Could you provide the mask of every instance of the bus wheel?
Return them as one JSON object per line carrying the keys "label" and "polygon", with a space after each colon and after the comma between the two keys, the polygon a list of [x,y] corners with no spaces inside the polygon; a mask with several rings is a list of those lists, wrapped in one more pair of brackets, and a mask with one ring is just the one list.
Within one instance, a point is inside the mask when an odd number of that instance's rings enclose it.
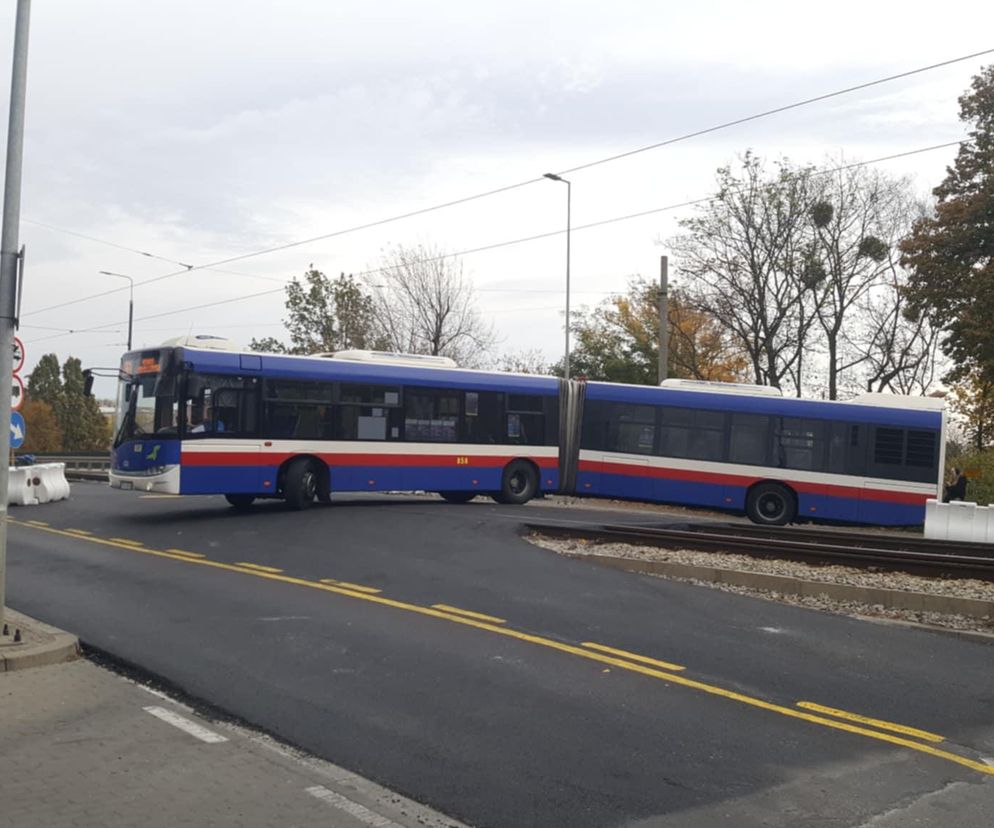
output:
{"label": "bus wheel", "polygon": [[492,496],[499,503],[513,505],[523,504],[534,497],[538,490],[538,477],[534,466],[524,460],[514,460],[504,468],[501,491]]}
{"label": "bus wheel", "polygon": [[476,496],[476,492],[470,491],[440,491],[438,493],[442,498],[451,503],[462,504],[469,502]]}
{"label": "bus wheel", "polygon": [[792,492],[782,485],[774,483],[761,483],[752,488],[748,496],[746,504],[746,514],[755,524],[775,526],[784,525],[792,521],[796,515],[796,501]]}
{"label": "bus wheel", "polygon": [[242,511],[248,510],[252,505],[255,499],[255,496],[247,494],[226,494],[225,498],[229,504],[237,510]]}
{"label": "bus wheel", "polygon": [[317,493],[317,473],[311,461],[302,458],[292,461],[285,473],[284,484],[284,498],[288,506],[294,510],[299,510],[309,507],[314,500]]}
{"label": "bus wheel", "polygon": [[326,466],[317,474],[316,485],[316,496],[318,501],[323,504],[327,505],[331,505],[331,487],[330,470]]}

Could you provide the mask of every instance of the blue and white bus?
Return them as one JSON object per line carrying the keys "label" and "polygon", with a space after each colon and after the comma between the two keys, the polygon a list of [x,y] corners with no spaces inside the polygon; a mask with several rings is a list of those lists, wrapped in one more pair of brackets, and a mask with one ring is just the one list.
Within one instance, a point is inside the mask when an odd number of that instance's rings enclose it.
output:
{"label": "blue and white bus", "polygon": [[850,401],[813,401],[782,397],[777,390],[759,386],[668,380],[658,388],[590,382],[585,386],[576,491],[606,497],[664,502],[744,512],[756,523],[782,524],[802,519],[889,525],[914,525],[924,522],[924,502],[939,495],[944,461],[945,408],[940,399],[867,393]]}
{"label": "blue and white bus", "polygon": [[215,338],[204,338],[195,348],[184,345],[132,352],[123,357],[120,374],[117,430],[112,453],[111,485],[117,488],[180,494],[224,493],[231,504],[244,508],[260,497],[281,497],[296,509],[330,498],[331,491],[436,490],[449,500],[464,502],[483,492],[505,503],[523,503],[541,492],[558,489],[558,379],[460,370],[444,358],[349,352],[325,356],[302,357],[221,350]]}
{"label": "blue and white bus", "polygon": [[359,352],[301,357],[236,351],[213,338],[186,338],[157,348],[126,353],[121,363],[117,430],[112,455],[111,486],[172,494],[223,494],[234,507],[246,508],[257,498],[282,498],[294,509],[329,500],[332,492],[433,490],[452,502],[465,502],[482,493],[512,505],[551,492],[707,507],[747,514],[755,522],[773,525],[805,519],[909,526],[923,522],[925,500],[939,495],[946,419],[941,400],[869,394],[848,402],[820,402],[781,397],[775,390],[749,386],[669,380],[656,388],[461,369],[445,359]]}

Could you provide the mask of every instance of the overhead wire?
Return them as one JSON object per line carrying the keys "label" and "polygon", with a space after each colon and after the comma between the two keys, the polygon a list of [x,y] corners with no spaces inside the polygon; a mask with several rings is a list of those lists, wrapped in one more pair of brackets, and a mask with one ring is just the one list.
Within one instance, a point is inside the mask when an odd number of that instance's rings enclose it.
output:
{"label": "overhead wire", "polygon": [[[559,174],[569,174],[684,141],[834,98],[994,53],[993,47],[844,88],[687,133],[665,140],[563,170]],[[526,180],[366,223],[222,259],[203,265],[188,265],[182,262],[183,269],[135,282],[136,288],[198,270],[214,269],[224,265],[294,248],[411,218],[507,192],[545,180],[543,175]],[[22,315],[26,317],[128,290],[123,286],[47,306]],[[93,239],[144,255],[151,255],[144,252],[101,240]],[[556,234],[546,234],[532,237],[536,239]],[[64,231],[82,237],[86,237],[73,231]]]}
{"label": "overhead wire", "polygon": [[[962,141],[956,140],[842,165],[824,170],[809,171],[805,173],[814,177],[821,177],[837,173],[959,145]],[[722,197],[713,195],[579,225],[571,228],[573,233],[665,212],[717,201]],[[425,264],[530,242],[565,234],[565,229],[560,229],[431,257],[415,260],[407,264]],[[286,283],[283,287],[158,313],[137,318],[134,322],[139,322],[187,312],[226,305],[283,292],[286,288]],[[72,332],[77,333],[99,331],[122,322],[117,321]],[[392,268],[388,265],[352,274],[359,276],[373,275]],[[67,333],[60,333],[32,340],[37,343],[70,335]],[[788,184],[799,176],[787,176],[779,187]]]}

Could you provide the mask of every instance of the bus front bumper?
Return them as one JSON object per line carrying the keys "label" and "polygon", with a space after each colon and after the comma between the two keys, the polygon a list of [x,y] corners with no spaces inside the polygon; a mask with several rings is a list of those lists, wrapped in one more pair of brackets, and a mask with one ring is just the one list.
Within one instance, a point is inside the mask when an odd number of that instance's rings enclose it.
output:
{"label": "bus front bumper", "polygon": [[162,467],[163,471],[152,474],[123,473],[118,470],[111,469],[109,476],[110,486],[117,489],[172,494],[180,494],[180,469],[178,465]]}

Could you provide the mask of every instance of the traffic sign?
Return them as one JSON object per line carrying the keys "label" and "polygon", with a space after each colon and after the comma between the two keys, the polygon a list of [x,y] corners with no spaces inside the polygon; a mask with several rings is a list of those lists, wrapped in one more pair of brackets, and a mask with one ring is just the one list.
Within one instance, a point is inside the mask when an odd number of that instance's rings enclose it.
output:
{"label": "traffic sign", "polygon": [[27,431],[25,419],[20,412],[15,411],[11,413],[10,434],[10,449],[17,449],[21,447],[25,440]]}
{"label": "traffic sign", "polygon": [[18,374],[23,367],[25,358],[25,352],[23,344],[19,338],[15,336],[13,342],[13,373]]}
{"label": "traffic sign", "polygon": [[11,411],[18,411],[23,405],[25,397],[25,389],[23,381],[18,374],[14,374],[12,378],[12,384]]}

